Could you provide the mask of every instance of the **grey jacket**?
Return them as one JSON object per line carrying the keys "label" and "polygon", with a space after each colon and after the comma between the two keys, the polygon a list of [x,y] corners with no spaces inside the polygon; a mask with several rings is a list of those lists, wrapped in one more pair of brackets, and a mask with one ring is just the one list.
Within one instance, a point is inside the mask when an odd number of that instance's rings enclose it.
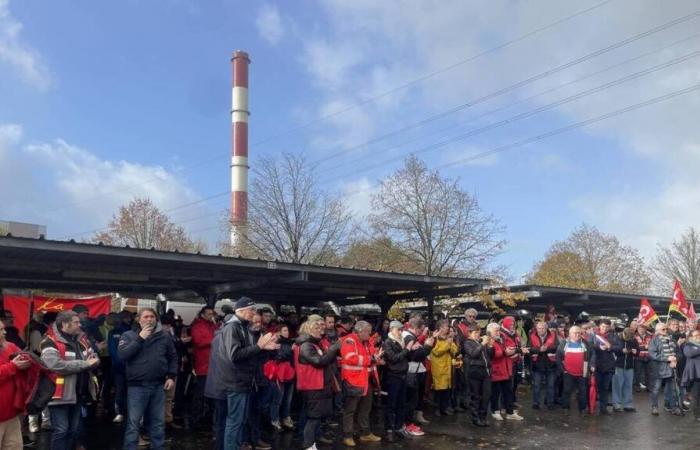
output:
{"label": "grey jacket", "polygon": [[[661,378],[659,379],[673,377],[674,372],[663,352],[663,346],[660,335],[655,335],[653,339],[650,342],[648,348],[651,364],[651,378]],[[670,344],[674,353],[678,358],[678,348],[673,339],[670,339]]]}
{"label": "grey jacket", "polygon": [[[50,371],[54,372],[64,377],[63,397],[49,402],[49,406],[72,404],[77,404],[77,398],[76,390],[78,373],[86,371],[90,369],[90,365],[87,361],[87,350],[77,341],[69,342],[57,329],[56,324],[52,325],[54,335],[58,341],[66,346],[65,360],[61,358],[58,350],[53,340],[49,337],[44,338],[41,344],[41,359]],[[88,377],[89,394],[92,400],[96,400],[97,388],[90,373]]]}

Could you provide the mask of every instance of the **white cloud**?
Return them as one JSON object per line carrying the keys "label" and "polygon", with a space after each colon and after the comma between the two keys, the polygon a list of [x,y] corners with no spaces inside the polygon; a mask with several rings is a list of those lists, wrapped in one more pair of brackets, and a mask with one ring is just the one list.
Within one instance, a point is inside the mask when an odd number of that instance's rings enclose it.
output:
{"label": "white cloud", "polygon": [[[350,146],[518,82],[695,11],[698,3],[692,0],[670,2],[618,0],[497,51],[431,77],[372,102],[362,103],[368,98],[448,66],[598,3],[594,0],[574,3],[551,0],[539,3],[484,0],[475,2],[449,0],[417,2],[358,0],[319,1],[327,26],[303,36],[304,64],[319,92],[317,115],[321,118],[337,105],[363,105],[325,122],[328,126],[315,136],[316,143],[338,140]],[[645,179],[629,172],[629,190],[594,197],[587,194],[571,202],[574,213],[640,247],[645,254],[651,254],[657,242],[668,242],[700,218],[696,176],[700,163],[700,129],[697,125],[700,96],[696,92],[584,128],[579,133],[601,138],[612,152],[624,152],[624,157],[657,169]],[[519,105],[516,109],[489,117],[487,124],[586,90],[697,50],[700,38],[686,39],[698,32],[697,18],[659,32],[466,110],[462,117],[477,114],[613,66],[625,60],[648,55]],[[508,125],[488,133],[488,139],[468,140],[446,151],[420,153],[430,165],[439,164],[450,155],[468,154],[475,146],[488,148],[545,132],[567,123],[580,121],[700,82],[700,58],[693,59],[551,110],[546,119],[536,116],[522,123],[515,131]],[[569,171],[587,161],[585,153],[567,154],[565,160],[549,152],[533,163],[551,170]],[[431,127],[416,129],[415,134],[429,135]],[[460,119],[452,117],[439,120],[440,126]],[[320,151],[338,151],[332,146],[322,146]],[[375,155],[380,145],[363,151]],[[500,164],[499,157],[483,163]],[[408,153],[417,147],[407,146],[401,150]]]}
{"label": "white cloud", "polygon": [[[160,166],[148,166],[127,161],[113,161],[101,159],[93,153],[59,139],[49,142],[22,142],[22,126],[11,124],[0,125],[0,219],[47,224],[49,238],[58,238],[104,227],[118,208],[135,197],[148,197],[163,211],[180,205],[198,200],[199,196],[176,174]],[[212,211],[204,204],[173,212],[170,217],[176,222]],[[190,221],[184,226],[191,229],[202,228],[203,222]],[[75,236],[75,239],[89,238],[91,234]]]}
{"label": "white cloud", "polygon": [[377,186],[373,184],[365,177],[356,180],[343,183],[341,189],[341,193],[348,208],[354,215],[357,219],[367,216],[371,211],[371,195],[377,192],[378,188]]}
{"label": "white cloud", "polygon": [[262,38],[272,45],[278,44],[285,35],[285,28],[281,16],[277,7],[269,4],[264,4],[259,10],[255,22],[258,32]]}
{"label": "white cloud", "polygon": [[0,61],[13,69],[20,76],[22,80],[40,89],[45,90],[51,85],[51,78],[48,70],[40,54],[24,43],[21,38],[21,34],[23,26],[11,13],[9,7],[9,0],[0,0]]}

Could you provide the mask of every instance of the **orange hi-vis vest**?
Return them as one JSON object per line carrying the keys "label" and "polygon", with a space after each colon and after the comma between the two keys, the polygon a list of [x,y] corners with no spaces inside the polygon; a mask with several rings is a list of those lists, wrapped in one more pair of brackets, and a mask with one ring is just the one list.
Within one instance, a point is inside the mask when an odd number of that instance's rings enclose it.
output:
{"label": "orange hi-vis vest", "polygon": [[374,369],[372,359],[372,352],[369,347],[369,342],[365,343],[361,342],[357,334],[353,333],[346,336],[341,339],[341,375],[342,379],[352,386],[363,389],[363,395],[366,395],[368,390],[370,372]]}

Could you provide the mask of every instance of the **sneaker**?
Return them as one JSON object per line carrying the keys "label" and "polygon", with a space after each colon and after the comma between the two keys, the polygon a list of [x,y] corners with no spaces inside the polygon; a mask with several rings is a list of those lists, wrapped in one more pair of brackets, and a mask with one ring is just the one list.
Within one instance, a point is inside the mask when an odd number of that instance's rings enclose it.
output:
{"label": "sneaker", "polygon": [[493,419],[498,421],[502,421],[503,420],[503,416],[499,413],[496,412],[492,414]]}
{"label": "sneaker", "polygon": [[118,414],[114,417],[113,422],[114,423],[116,424],[123,423],[124,419],[124,417],[122,414]]}
{"label": "sneaker", "polygon": [[284,430],[283,429],[281,424],[279,420],[275,421],[271,421],[271,424],[272,426],[275,430],[280,432]]}
{"label": "sneaker", "polygon": [[405,428],[407,427],[403,427],[402,429],[397,431],[394,433],[397,437],[405,439],[410,439],[414,436]]}
{"label": "sneaker", "polygon": [[28,427],[30,433],[37,433],[39,430],[38,417],[35,415],[30,415],[29,418],[29,423]]}
{"label": "sneaker", "polygon": [[419,424],[423,425],[431,423],[424,417],[424,415],[422,411],[416,411],[415,416],[415,421]]}
{"label": "sneaker", "polygon": [[349,438],[344,438],[343,441],[343,445],[347,447],[355,447],[356,445],[355,441],[351,437]]}
{"label": "sneaker", "polygon": [[294,429],[295,426],[293,420],[290,418],[292,417],[287,417],[283,419],[282,424],[285,428],[292,429]]}
{"label": "sneaker", "polygon": [[641,383],[639,384],[639,388],[643,390],[648,388],[647,387],[645,384]]}
{"label": "sneaker", "polygon": [[682,410],[681,409],[676,407],[671,412],[672,415],[679,416],[683,416],[684,414]]}
{"label": "sneaker", "polygon": [[667,412],[671,412],[672,410],[672,408],[670,406],[666,405],[664,405],[664,410]]}
{"label": "sneaker", "polygon": [[323,435],[317,439],[321,444],[331,445],[335,442],[334,441],[331,437],[324,435]]}
{"label": "sneaker", "polygon": [[405,427],[405,428],[408,433],[413,436],[422,436],[425,434],[421,428],[414,424],[410,424]]}
{"label": "sneaker", "polygon": [[690,410],[691,406],[691,402],[687,400],[683,400],[682,403],[682,405],[683,409],[687,411]]}
{"label": "sneaker", "polygon": [[318,450],[318,449],[315,443],[310,447],[304,450]]}
{"label": "sneaker", "polygon": [[370,434],[360,436],[359,440],[362,442],[381,442],[381,437],[377,436],[372,433],[368,433]]}
{"label": "sneaker", "polygon": [[515,412],[512,414],[507,414],[505,418],[507,420],[513,420],[520,421],[524,419],[524,418]]}
{"label": "sneaker", "polygon": [[651,410],[651,414],[657,416],[659,415],[659,411],[658,407],[654,406],[653,406]]}
{"label": "sneaker", "polygon": [[143,437],[139,436],[138,447],[148,447],[150,446],[150,442],[144,439]]}
{"label": "sneaker", "polygon": [[614,412],[622,412],[623,410],[623,408],[619,406],[614,406],[613,409]]}

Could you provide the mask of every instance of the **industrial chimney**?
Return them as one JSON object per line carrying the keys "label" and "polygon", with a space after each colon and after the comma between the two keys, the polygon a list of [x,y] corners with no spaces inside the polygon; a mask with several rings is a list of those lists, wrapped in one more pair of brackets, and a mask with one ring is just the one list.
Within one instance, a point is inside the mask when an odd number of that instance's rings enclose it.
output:
{"label": "industrial chimney", "polygon": [[230,245],[235,249],[245,238],[248,214],[248,200],[247,196],[248,186],[248,121],[250,113],[248,107],[248,70],[250,62],[249,56],[246,52],[238,50],[233,53],[231,61],[233,70],[232,103],[231,117],[232,121],[231,199],[231,228]]}

